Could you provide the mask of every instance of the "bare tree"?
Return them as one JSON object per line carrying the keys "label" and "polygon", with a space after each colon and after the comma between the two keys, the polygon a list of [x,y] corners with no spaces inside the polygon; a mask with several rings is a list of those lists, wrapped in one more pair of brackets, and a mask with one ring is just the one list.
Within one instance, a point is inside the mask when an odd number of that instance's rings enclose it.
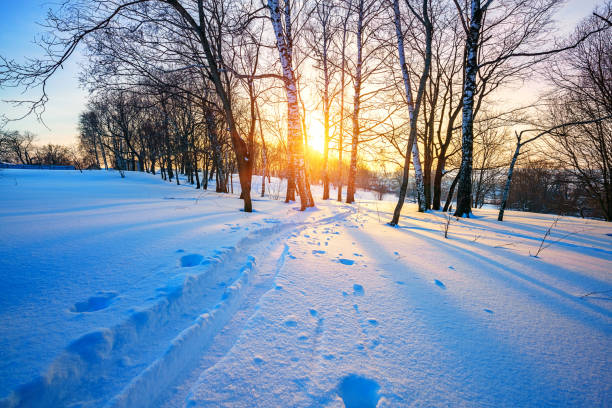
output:
{"label": "bare tree", "polygon": [[410,163],[410,155],[407,149],[411,149],[415,168],[417,188],[421,197],[419,204],[419,211],[425,211],[425,198],[424,194],[422,172],[420,168],[420,164],[418,147],[416,141],[417,127],[417,123],[421,102],[425,91],[425,87],[429,76],[431,63],[431,49],[433,30],[433,26],[429,17],[429,5],[427,0],[423,0],[421,14],[420,14],[411,6],[409,2],[406,3],[410,11],[423,26],[425,31],[425,45],[426,49],[424,59],[423,70],[420,77],[416,100],[413,102],[410,78],[405,59],[404,50],[403,34],[401,23],[401,16],[399,6],[399,0],[394,0],[393,6],[394,12],[399,60],[402,72],[407,102],[409,107],[410,127],[410,133],[407,145],[403,173],[402,183],[400,189],[398,201],[390,224],[394,226],[398,224],[408,185],[408,175]]}
{"label": "bare tree", "polygon": [[[462,159],[458,183],[456,217],[470,216],[472,204],[473,125],[480,101],[476,99],[477,94],[483,91],[483,87],[478,85],[478,80],[485,82],[506,68],[515,75],[530,69],[533,65],[561,52],[567,51],[575,48],[592,35],[603,31],[610,27],[610,23],[600,24],[592,30],[587,32],[568,45],[542,51],[528,52],[528,48],[541,48],[551,22],[551,16],[560,1],[550,0],[539,2],[532,2],[525,0],[515,0],[503,2],[472,0],[469,7],[462,7],[457,0],[453,0],[455,4],[466,35],[463,96],[462,149]],[[494,82],[499,86],[509,79],[506,75]]]}
{"label": "bare tree", "polygon": [[49,79],[73,54],[79,45],[95,33],[108,28],[115,20],[123,19],[123,23],[131,22],[136,28],[145,23],[161,27],[172,27],[172,31],[179,31],[186,35],[191,44],[196,44],[198,48],[198,55],[202,55],[206,64],[200,65],[213,85],[223,111],[238,169],[244,202],[244,212],[252,212],[252,205],[250,196],[251,182],[251,154],[245,141],[241,138],[235,119],[227,81],[224,81],[223,52],[219,47],[222,43],[218,39],[222,32],[213,26],[221,15],[216,7],[220,2],[209,3],[204,0],[189,1],[171,0],[105,0],[96,2],[95,6],[89,1],[80,1],[61,8],[59,13],[50,13],[46,24],[52,31],[43,44],[49,57],[23,65],[3,59],[0,65],[0,85],[22,86],[27,88],[40,87],[42,93],[39,99],[29,102],[29,113],[40,113],[47,101],[46,86]]}

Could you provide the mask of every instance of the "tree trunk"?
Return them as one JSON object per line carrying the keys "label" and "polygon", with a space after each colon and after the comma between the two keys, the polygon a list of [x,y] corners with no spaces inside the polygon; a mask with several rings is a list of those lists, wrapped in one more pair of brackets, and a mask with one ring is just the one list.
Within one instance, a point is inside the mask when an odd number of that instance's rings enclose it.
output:
{"label": "tree trunk", "polygon": [[357,151],[359,142],[360,130],[359,118],[361,97],[362,75],[362,50],[364,10],[363,0],[359,0],[356,39],[357,54],[356,69],[354,80],[354,95],[353,102],[352,125],[351,156],[348,179],[346,203],[354,203],[355,199],[357,164]]}
{"label": "tree trunk", "polygon": [[463,91],[462,138],[462,158],[459,177],[457,196],[457,207],[454,215],[457,217],[469,217],[471,213],[472,183],[473,148],[474,97],[476,90],[476,82],[478,70],[478,60],[479,38],[482,18],[484,10],[481,9],[480,0],[471,0],[471,14],[469,30],[466,41],[466,48],[467,56],[465,64],[464,84]]}
{"label": "tree trunk", "polygon": [[290,1],[285,2],[285,33],[282,26],[279,4],[278,0],[268,0],[268,6],[275,35],[283,74],[287,99],[288,138],[287,142],[288,150],[288,176],[289,180],[288,187],[292,179],[300,195],[302,211],[309,207],[314,206],[314,202],[310,201],[311,193],[307,179],[303,140],[298,102],[297,87],[295,76],[292,65],[292,45],[291,24]]}
{"label": "tree trunk", "polygon": [[262,127],[262,123],[259,109],[258,104],[256,107],[259,127],[259,131],[261,139],[262,145],[262,174],[261,193],[261,197],[265,197],[265,182],[266,174],[269,174],[268,169],[267,150],[263,131]]}
{"label": "tree trunk", "polygon": [[330,125],[329,121],[330,117],[329,82],[330,83],[328,64],[328,42],[327,25],[323,25],[323,52],[322,56],[324,80],[323,109],[324,117],[324,147],[323,170],[323,200],[329,200],[329,181],[328,166],[330,129]]}
{"label": "tree trunk", "polygon": [[513,173],[514,167],[520,153],[520,146],[521,148],[520,138],[519,138],[516,145],[515,152],[512,158],[508,171],[506,183],[503,192],[502,199],[500,205],[498,216],[498,221],[503,221],[504,212],[506,207],[510,189]]}
{"label": "tree trunk", "polygon": [[[108,167],[106,155],[104,144],[101,141],[100,143],[101,151],[104,164],[105,170],[108,170]],[[98,135],[98,138],[100,138],[100,135]]]}
{"label": "tree trunk", "polygon": [[443,210],[445,212],[447,212],[452,202],[452,198],[454,194],[455,189],[460,176],[460,173],[458,172],[450,186],[449,190]]}

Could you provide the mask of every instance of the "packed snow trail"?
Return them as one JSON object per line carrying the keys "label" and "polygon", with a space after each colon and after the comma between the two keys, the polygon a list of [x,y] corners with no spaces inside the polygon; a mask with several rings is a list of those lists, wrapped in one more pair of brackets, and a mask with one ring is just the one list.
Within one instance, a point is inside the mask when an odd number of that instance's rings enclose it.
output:
{"label": "packed snow trail", "polygon": [[443,213],[419,214],[409,205],[396,229],[387,225],[394,203],[360,198],[356,206],[327,201],[304,213],[276,200],[258,200],[255,214],[239,213],[239,199],[170,185],[147,175],[130,173],[125,181],[105,172],[51,172],[44,183],[34,183],[43,172],[4,172],[0,185],[7,199],[0,204],[0,258],[3,283],[0,304],[1,326],[0,388],[6,393],[31,372],[40,372],[8,399],[0,400],[0,406],[175,407],[256,407],[553,406],[610,406],[612,377],[612,231],[607,223],[565,217],[558,221],[541,255],[533,256],[554,216],[509,212],[504,223],[495,222],[495,211],[481,210],[474,219],[452,220],[448,240],[442,235]]}

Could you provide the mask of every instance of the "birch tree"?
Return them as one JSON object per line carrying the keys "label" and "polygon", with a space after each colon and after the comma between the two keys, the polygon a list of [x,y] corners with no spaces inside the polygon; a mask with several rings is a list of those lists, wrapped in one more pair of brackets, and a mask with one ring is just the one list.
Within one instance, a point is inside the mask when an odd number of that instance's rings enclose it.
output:
{"label": "birch tree", "polygon": [[352,127],[351,152],[347,188],[346,203],[354,203],[356,190],[355,181],[357,169],[357,152],[359,141],[359,135],[360,129],[359,118],[361,98],[362,77],[363,57],[363,27],[365,10],[364,7],[364,0],[357,0],[356,12],[357,14],[356,41],[356,53],[355,70],[353,80],[354,93],[353,98]]}
{"label": "birch tree", "polygon": [[524,74],[535,65],[559,53],[574,49],[592,35],[610,28],[609,22],[599,25],[577,37],[575,41],[565,46],[551,48],[541,51],[536,51],[547,43],[548,28],[552,21],[552,16],[560,2],[556,0],[547,0],[540,2],[533,2],[525,0],[514,0],[506,2],[495,2],[496,8],[491,7],[495,0],[471,0],[469,8],[465,11],[457,0],[453,0],[466,35],[462,116],[462,158],[458,181],[456,217],[462,217],[471,215],[473,148],[473,125],[482,97],[475,106],[476,95],[484,89],[478,85],[477,81],[484,82],[501,71],[504,75],[498,78],[495,86],[499,87],[511,77],[504,74],[504,69],[512,75]]}
{"label": "birch tree", "polygon": [[425,45],[426,49],[424,59],[423,70],[419,82],[416,100],[413,101],[410,76],[407,67],[404,48],[403,33],[401,22],[401,15],[399,5],[399,0],[393,0],[393,6],[395,29],[397,41],[397,46],[405,93],[408,106],[410,125],[410,132],[407,145],[399,196],[390,225],[397,225],[404,202],[408,184],[410,157],[409,149],[411,150],[415,171],[415,177],[419,198],[419,211],[425,211],[425,198],[423,186],[423,179],[417,142],[417,123],[419,112],[430,70],[431,63],[433,26],[430,19],[427,0],[423,0],[421,14],[417,13],[408,1],[406,4],[410,11],[423,26],[425,30]]}
{"label": "birch tree", "polygon": [[345,128],[344,129],[345,119],[345,97],[346,75],[346,59],[347,41],[349,20],[351,15],[351,4],[350,2],[346,8],[345,6],[345,13],[342,18],[342,39],[340,45],[340,90],[339,113],[338,151],[338,168],[337,181],[338,179],[337,201],[342,203],[343,177],[343,156],[344,148],[343,144]]}
{"label": "birch tree", "polygon": [[314,202],[310,200],[310,187],[307,180],[303,138],[300,115],[297,84],[296,78],[292,63],[292,49],[293,45],[291,7],[290,0],[285,0],[282,10],[278,0],[268,0],[267,6],[270,13],[270,17],[276,40],[276,44],[279,55],[287,101],[287,124],[288,172],[288,179],[287,200],[291,198],[293,186],[297,187],[301,202],[301,210],[314,206]]}
{"label": "birch tree", "polygon": [[[355,29],[354,58],[351,62],[353,66],[351,70],[346,72],[351,76],[353,87],[353,100],[351,116],[352,133],[351,138],[351,152],[347,184],[346,203],[355,203],[356,182],[360,147],[364,143],[378,138],[375,128],[384,123],[387,118],[381,118],[375,117],[381,105],[374,107],[370,101],[385,88],[377,84],[371,79],[381,72],[381,68],[387,58],[388,53],[377,35],[377,31],[382,29],[381,11],[383,3],[371,0],[349,0],[346,7],[350,7],[355,20],[354,25]],[[373,112],[372,117],[367,117],[363,114],[368,111]],[[371,85],[367,90],[366,85]]]}

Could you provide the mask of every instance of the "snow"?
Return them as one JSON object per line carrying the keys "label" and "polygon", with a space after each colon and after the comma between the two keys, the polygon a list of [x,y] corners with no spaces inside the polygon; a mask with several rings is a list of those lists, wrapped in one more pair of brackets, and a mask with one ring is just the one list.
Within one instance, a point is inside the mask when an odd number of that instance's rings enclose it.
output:
{"label": "snow", "polygon": [[[171,407],[236,407],[317,406],[332,407],[465,406],[606,406],[612,404],[612,274],[612,228],[605,222],[564,217],[558,221],[540,254],[533,256],[555,216],[507,211],[504,223],[497,222],[495,209],[475,210],[475,218],[452,220],[446,240],[441,229],[446,217],[441,212],[417,213],[415,204],[406,205],[398,227],[388,227],[395,202],[373,200],[372,194],[360,192],[355,205],[317,200],[317,208],[299,213],[295,204],[254,196],[255,213],[245,214],[238,198],[161,181],[157,176],[128,172],[125,180],[114,172],[90,171],[1,170],[0,177],[0,385],[0,406]],[[262,180],[253,179],[254,193]]]}

